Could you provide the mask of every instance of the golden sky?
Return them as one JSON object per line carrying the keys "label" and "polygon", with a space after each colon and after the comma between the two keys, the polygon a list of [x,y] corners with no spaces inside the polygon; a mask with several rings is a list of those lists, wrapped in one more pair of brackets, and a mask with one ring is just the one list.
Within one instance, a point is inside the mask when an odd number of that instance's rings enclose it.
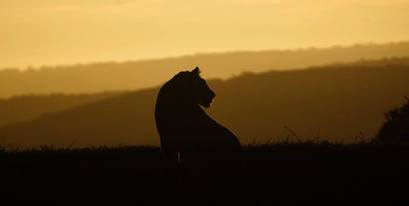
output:
{"label": "golden sky", "polygon": [[373,42],[380,43],[384,42],[409,40],[409,0],[204,0],[50,0],[0,0],[0,68],[9,67],[25,68],[30,65],[36,67],[47,65],[82,63],[101,61],[118,61],[165,57],[196,53],[242,50],[286,49],[314,46],[318,47]]}

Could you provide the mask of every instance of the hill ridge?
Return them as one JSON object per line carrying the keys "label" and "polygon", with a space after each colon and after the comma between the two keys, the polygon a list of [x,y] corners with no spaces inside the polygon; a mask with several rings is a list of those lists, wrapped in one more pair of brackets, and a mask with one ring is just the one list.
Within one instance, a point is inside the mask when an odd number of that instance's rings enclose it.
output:
{"label": "hill ridge", "polygon": [[[409,58],[395,58],[376,61],[364,61],[348,64],[335,64],[302,70],[281,72],[274,71],[255,74],[244,74],[225,80],[208,80],[209,84],[215,91],[217,95],[213,105],[208,111],[215,119],[236,133],[242,143],[250,143],[255,139],[259,142],[265,142],[271,139],[276,140],[287,137],[290,133],[284,127],[285,125],[295,131],[300,138],[318,138],[334,141],[349,142],[359,138],[368,139],[375,134],[383,121],[383,114],[393,108],[400,105],[408,94],[409,88]],[[129,92],[119,96],[106,99],[44,116],[28,122],[16,124],[0,128],[0,145],[16,145],[22,147],[39,146],[44,144],[57,145],[71,145],[74,141],[76,146],[132,144],[141,145],[157,145],[159,139],[156,132],[153,114],[155,101],[158,87]]]}
{"label": "hill ridge", "polygon": [[261,72],[271,70],[279,70],[298,69],[311,66],[323,65],[336,62],[353,62],[362,59],[378,59],[388,57],[398,57],[409,56],[409,42],[401,42],[399,43],[362,45],[346,47],[338,47],[323,49],[309,49],[294,51],[278,51],[274,50],[245,52],[236,52],[201,54],[180,57],[160,59],[123,62],[119,63],[115,62],[61,66],[53,66],[43,67],[39,70],[28,70],[24,71],[12,70],[0,70],[0,97],[6,97],[31,93],[36,94],[46,94],[58,92],[71,93],[90,93],[115,90],[133,90],[157,85],[179,70],[192,68],[196,66],[206,69],[206,78],[227,78],[245,71]]}

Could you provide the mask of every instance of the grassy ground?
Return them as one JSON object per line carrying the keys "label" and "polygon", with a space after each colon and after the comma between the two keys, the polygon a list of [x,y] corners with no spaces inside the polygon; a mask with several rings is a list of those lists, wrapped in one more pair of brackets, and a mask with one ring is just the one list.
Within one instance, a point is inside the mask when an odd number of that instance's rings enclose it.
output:
{"label": "grassy ground", "polygon": [[229,201],[256,203],[277,203],[300,202],[322,200],[324,196],[338,202],[358,198],[362,200],[376,200],[381,197],[391,197],[385,194],[393,194],[397,197],[401,186],[406,187],[406,177],[409,173],[409,144],[387,144],[361,143],[345,145],[337,144],[305,142],[306,143],[280,143],[264,145],[252,145],[244,147],[243,156],[243,164],[241,169],[218,175],[206,175],[186,167],[169,164],[164,158],[159,148],[155,147],[137,147],[133,146],[88,148],[78,149],[56,149],[44,148],[33,150],[0,150],[0,179],[2,188],[19,194],[25,192],[29,193],[43,191],[47,194],[63,190],[79,193],[75,196],[94,193],[101,194],[113,194],[120,191],[122,195],[132,193],[128,197],[144,199],[148,201],[166,201],[160,198],[150,199],[152,195],[156,197],[166,194],[174,197],[182,197],[187,194],[196,195],[202,200],[210,198],[210,196],[203,197],[204,192],[209,192],[216,196],[223,197]]}

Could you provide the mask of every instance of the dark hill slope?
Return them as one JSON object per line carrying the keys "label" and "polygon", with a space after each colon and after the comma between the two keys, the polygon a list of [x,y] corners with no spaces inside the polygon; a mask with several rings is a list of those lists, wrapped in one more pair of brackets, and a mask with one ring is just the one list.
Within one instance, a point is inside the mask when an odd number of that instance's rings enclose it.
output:
{"label": "dark hill slope", "polygon": [[105,93],[88,94],[68,95],[63,94],[39,95],[30,95],[18,96],[10,98],[4,99],[0,99],[0,127],[9,124],[11,124],[23,121],[27,121],[38,117],[42,114],[66,110],[66,109],[99,101],[105,98],[112,97],[116,95],[120,94],[120,92],[107,92]]}
{"label": "dark hill slope", "polygon": [[[301,138],[311,138],[318,137],[334,141],[354,141],[356,137],[368,139],[376,133],[384,120],[384,112],[396,107],[404,102],[404,96],[409,94],[409,59],[390,59],[379,61],[362,62],[351,64],[340,64],[295,71],[277,72],[278,71],[255,74],[248,73],[225,81],[215,80],[209,82],[216,92],[217,96],[213,105],[209,111],[218,121],[230,128],[238,135],[242,143],[248,143],[254,140],[261,142],[287,137],[290,133],[285,127],[289,127]],[[155,128],[153,114],[157,88],[133,92],[57,113],[45,115],[35,120],[6,127],[0,129],[0,144],[26,146],[36,146],[46,144],[52,144],[58,146],[85,146],[106,144],[110,145],[121,144],[158,144],[158,138]]]}

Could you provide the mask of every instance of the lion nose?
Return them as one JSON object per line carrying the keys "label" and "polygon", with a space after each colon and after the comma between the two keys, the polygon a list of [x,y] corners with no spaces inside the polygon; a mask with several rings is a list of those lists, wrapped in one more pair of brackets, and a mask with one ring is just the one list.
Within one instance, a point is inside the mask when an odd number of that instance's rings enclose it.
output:
{"label": "lion nose", "polygon": [[214,98],[216,96],[215,92],[212,91],[211,96],[211,98]]}

